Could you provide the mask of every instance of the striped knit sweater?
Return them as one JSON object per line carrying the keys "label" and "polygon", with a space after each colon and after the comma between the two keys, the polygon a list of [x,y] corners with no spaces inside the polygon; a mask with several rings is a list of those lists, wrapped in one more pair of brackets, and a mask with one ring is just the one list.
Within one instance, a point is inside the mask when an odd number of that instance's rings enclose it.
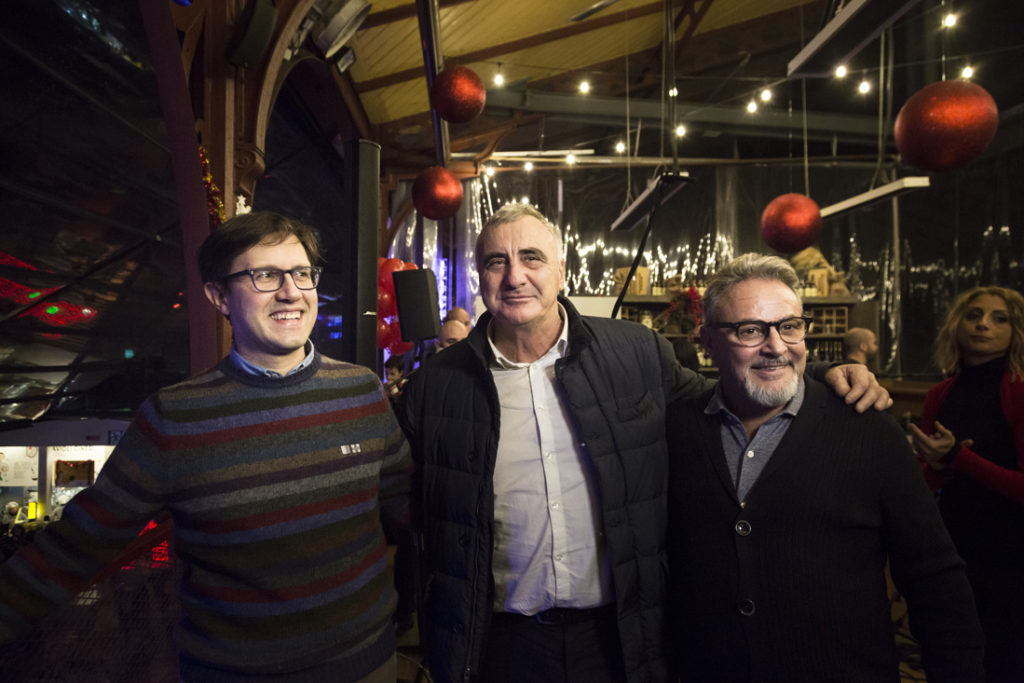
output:
{"label": "striped knit sweater", "polygon": [[184,568],[179,594],[183,616],[177,635],[183,681],[265,680],[276,681],[357,680],[384,663],[395,651],[391,618],[396,603],[382,525],[408,523],[412,466],[409,451],[376,376],[367,369],[317,355],[310,367],[283,379],[248,376],[225,359],[216,368],[149,397],[94,483],[66,506],[61,520],[51,524],[31,544],[0,567],[0,642],[8,640],[84,589],[162,508],[173,515],[175,548]]}

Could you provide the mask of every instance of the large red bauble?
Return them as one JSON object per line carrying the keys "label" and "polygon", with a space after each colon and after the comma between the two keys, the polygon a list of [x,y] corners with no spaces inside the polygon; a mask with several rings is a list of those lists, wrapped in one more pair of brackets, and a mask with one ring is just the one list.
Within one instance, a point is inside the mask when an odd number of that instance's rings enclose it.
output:
{"label": "large red bauble", "polygon": [[820,233],[822,220],[817,202],[804,195],[793,192],[779,196],[770,202],[762,213],[761,222],[762,237],[768,245],[779,252],[788,253],[795,253],[814,244]]}
{"label": "large red bauble", "polygon": [[966,166],[985,150],[994,138],[998,124],[998,111],[995,101],[983,87],[969,81],[952,80],[933,83],[919,90],[903,105],[895,121],[894,132],[895,143],[903,158],[910,164],[927,171],[945,171]]}
{"label": "large red bauble", "polygon": [[413,183],[412,192],[412,198],[415,208],[429,218],[435,220],[445,219],[454,215],[460,208],[463,197],[463,190],[461,182],[447,169],[437,166],[432,166],[420,172]]}
{"label": "large red bauble", "polygon": [[442,118],[452,123],[465,123],[473,119],[483,111],[486,98],[486,91],[483,83],[477,74],[470,69],[462,66],[452,66],[444,69],[437,74],[430,90],[430,101]]}

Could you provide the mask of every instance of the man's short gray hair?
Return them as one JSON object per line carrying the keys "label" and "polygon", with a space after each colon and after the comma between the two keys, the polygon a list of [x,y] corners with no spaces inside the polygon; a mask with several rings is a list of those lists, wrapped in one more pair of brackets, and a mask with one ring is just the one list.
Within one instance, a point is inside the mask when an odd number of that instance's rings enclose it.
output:
{"label": "man's short gray hair", "polygon": [[794,269],[789,262],[780,257],[755,253],[746,253],[734,259],[719,269],[708,281],[703,298],[703,307],[705,318],[712,322],[720,322],[717,318],[720,301],[734,286],[742,282],[753,279],[775,280],[781,282],[790,288],[800,302],[801,298],[798,289],[800,281]]}
{"label": "man's short gray hair", "polygon": [[500,225],[516,222],[528,217],[536,219],[546,228],[556,241],[558,252],[555,258],[562,259],[562,239],[559,229],[552,223],[538,210],[529,203],[510,203],[504,205],[500,208],[486,220],[476,240],[475,253],[478,269],[480,265],[480,248],[484,235],[490,230]]}

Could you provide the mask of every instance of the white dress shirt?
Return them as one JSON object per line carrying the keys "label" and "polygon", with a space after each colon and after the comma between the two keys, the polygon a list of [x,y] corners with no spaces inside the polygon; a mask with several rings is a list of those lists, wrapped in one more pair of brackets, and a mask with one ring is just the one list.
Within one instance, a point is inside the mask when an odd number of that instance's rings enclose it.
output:
{"label": "white dress shirt", "polygon": [[599,500],[590,463],[573,430],[555,378],[555,362],[567,353],[568,327],[564,310],[560,310],[563,322],[559,339],[544,356],[531,363],[516,363],[503,356],[493,342],[491,328],[487,333],[495,359],[491,368],[500,401],[500,429],[494,477],[494,556],[492,568],[496,591],[493,610],[531,614],[553,607],[590,608],[612,603],[613,594],[610,570],[604,551]]}

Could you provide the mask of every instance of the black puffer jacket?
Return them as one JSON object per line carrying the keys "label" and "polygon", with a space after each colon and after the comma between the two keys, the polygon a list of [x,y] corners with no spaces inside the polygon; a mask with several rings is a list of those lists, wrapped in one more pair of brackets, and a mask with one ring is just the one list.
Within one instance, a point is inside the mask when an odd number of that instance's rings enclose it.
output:
{"label": "black puffer jacket", "polygon": [[[563,391],[576,433],[593,464],[601,497],[602,523],[612,568],[623,656],[629,681],[658,681],[666,678],[663,625],[667,595],[665,547],[667,459],[665,436],[665,408],[675,397],[696,395],[705,388],[705,379],[678,366],[667,340],[640,325],[621,321],[580,316],[567,299],[559,298],[569,317],[568,355],[556,363],[556,377]],[[432,677],[440,683],[467,679],[477,673],[492,614],[493,476],[499,430],[499,402],[489,367],[492,355],[485,334],[491,316],[485,313],[467,339],[438,354],[416,372],[406,386],[401,416],[421,475],[426,583],[425,634]]]}

